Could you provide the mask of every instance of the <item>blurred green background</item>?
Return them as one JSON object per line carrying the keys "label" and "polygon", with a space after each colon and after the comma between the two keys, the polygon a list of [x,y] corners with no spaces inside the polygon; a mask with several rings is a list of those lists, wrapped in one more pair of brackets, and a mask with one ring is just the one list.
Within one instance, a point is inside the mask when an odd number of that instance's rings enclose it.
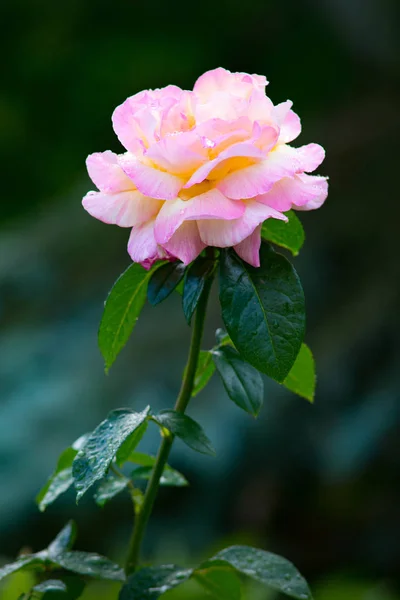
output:
{"label": "blurred green background", "polygon": [[[77,548],[101,551],[117,561],[122,559],[131,528],[130,499],[122,496],[101,511],[88,497],[76,508],[72,494],[64,496],[42,516],[33,499],[54,466],[59,453],[81,434],[93,428],[113,407],[170,407],[177,392],[189,335],[176,294],[156,309],[145,309],[131,340],[106,378],[95,338],[104,298],[116,277],[130,263],[126,250],[128,231],[97,223],[81,209],[80,198],[91,186],[83,163],[88,152],[120,149],[109,119],[115,106],[137,91],[173,83],[190,89],[201,72],[217,66],[266,75],[271,83],[267,91],[275,103],[291,98],[304,126],[299,143],[319,142],[328,150],[320,173],[330,175],[330,196],[321,211],[301,215],[308,241],[295,263],[305,287],[308,312],[307,340],[315,353],[319,374],[315,406],[266,381],[265,406],[256,422],[228,401],[217,377],[193,403],[189,412],[203,424],[218,452],[216,460],[192,453],[177,442],[170,462],[191,480],[190,489],[162,490],[143,549],[148,560],[190,564],[233,542],[249,543],[286,555],[309,579],[317,600],[395,600],[400,598],[400,349],[400,272],[398,250],[400,209],[398,186],[399,86],[398,4],[389,0],[321,0],[162,2],[79,0],[57,3],[46,0],[6,0],[0,5],[2,66],[0,100],[2,191],[0,238],[0,561],[8,561],[24,547],[42,549],[72,515],[80,530]],[[6,581],[0,592],[2,600],[16,600],[30,585],[28,574]],[[104,584],[87,589],[86,600],[115,600],[116,589]],[[208,319],[205,344],[213,344],[213,333],[221,323],[216,298]],[[142,443],[141,450],[155,452],[158,433],[153,430]],[[198,590],[183,587],[173,598],[203,598]],[[247,590],[248,599],[276,599],[262,590]]]}

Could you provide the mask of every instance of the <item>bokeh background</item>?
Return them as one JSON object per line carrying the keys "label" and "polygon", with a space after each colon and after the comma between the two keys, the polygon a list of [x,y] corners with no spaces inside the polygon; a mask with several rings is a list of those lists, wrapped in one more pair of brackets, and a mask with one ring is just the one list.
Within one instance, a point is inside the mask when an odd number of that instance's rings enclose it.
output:
{"label": "bokeh background", "polygon": [[[257,422],[229,402],[217,377],[193,403],[189,412],[201,421],[218,451],[216,460],[194,454],[177,442],[170,462],[192,481],[189,488],[161,492],[144,547],[149,560],[190,564],[233,542],[249,543],[286,555],[308,576],[317,600],[395,600],[400,598],[400,379],[399,154],[399,96],[396,92],[399,70],[398,4],[389,0],[228,0],[183,1],[73,0],[66,2],[7,0],[0,5],[2,73],[0,98],[2,193],[0,220],[0,554],[3,563],[24,548],[42,549],[71,515],[80,529],[77,548],[100,551],[121,560],[131,527],[129,498],[122,496],[101,511],[89,497],[76,506],[70,493],[41,515],[33,499],[53,468],[59,453],[116,407],[170,407],[177,392],[189,335],[176,294],[157,308],[145,310],[126,349],[106,378],[95,338],[103,301],[116,276],[130,263],[126,250],[128,231],[97,223],[82,210],[79,200],[91,186],[83,163],[88,152],[120,148],[109,119],[115,106],[139,90],[173,83],[190,89],[201,72],[217,66],[268,75],[268,93],[275,103],[291,98],[303,122],[300,143],[320,142],[328,152],[320,173],[330,175],[330,196],[321,211],[301,215],[308,241],[295,263],[305,287],[308,311],[307,340],[314,352],[319,370],[315,406],[266,381],[265,405]],[[29,575],[7,580],[0,591],[3,600],[16,600],[29,586]],[[85,600],[115,600],[116,588],[105,584],[87,588]],[[216,300],[208,318],[205,345],[212,344],[214,331],[221,323]],[[144,451],[155,452],[158,433],[152,430],[141,445]],[[175,598],[203,598],[198,589],[181,589]],[[249,600],[277,598],[255,588],[247,593]]]}

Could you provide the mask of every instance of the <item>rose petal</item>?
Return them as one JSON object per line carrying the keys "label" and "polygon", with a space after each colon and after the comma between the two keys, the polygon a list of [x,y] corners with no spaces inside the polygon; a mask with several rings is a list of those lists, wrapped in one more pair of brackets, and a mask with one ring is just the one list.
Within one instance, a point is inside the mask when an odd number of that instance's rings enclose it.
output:
{"label": "rose petal", "polygon": [[260,261],[259,252],[261,244],[261,225],[257,226],[251,235],[250,235],[241,242],[235,245],[234,249],[239,256],[246,262],[255,267],[260,267]]}
{"label": "rose petal", "polygon": [[121,227],[130,227],[144,222],[156,215],[162,206],[162,202],[154,199],[145,197],[138,190],[130,191],[113,194],[105,194],[101,192],[90,192],[83,198],[82,203],[86,211],[92,216],[105,223],[117,225]]}
{"label": "rose petal", "polygon": [[131,180],[127,177],[118,163],[118,156],[114,153],[109,151],[90,154],[87,158],[86,163],[87,169],[90,177],[99,190],[103,192],[120,192],[130,190],[134,187]]}
{"label": "rose petal", "polygon": [[119,163],[126,174],[134,183],[139,190],[145,195],[153,198],[160,199],[169,200],[177,197],[178,193],[184,184],[184,180],[174,175],[157,169],[149,165],[144,164],[136,158],[133,154],[128,153],[119,157]]}
{"label": "rose petal", "polygon": [[257,200],[282,212],[286,212],[292,208],[296,209],[309,210],[313,208],[317,208],[325,201],[327,194],[327,185],[326,178],[323,177],[300,174],[292,178],[285,178],[280,181],[276,182],[272,188],[268,193],[258,196]]}
{"label": "rose petal", "polygon": [[189,200],[184,201],[179,198],[170,202],[165,202],[157,217],[155,227],[155,236],[158,243],[164,245],[181,225],[185,221],[209,219],[228,220],[236,219],[243,215],[245,210],[245,205],[241,202],[233,201],[227,198],[217,190],[213,189]]}
{"label": "rose petal", "polygon": [[162,246],[170,255],[174,256],[180,260],[185,264],[188,264],[194,260],[202,251],[206,246],[201,240],[198,230],[197,222],[191,221],[185,221],[169,240]]}
{"label": "rose petal", "polygon": [[287,221],[287,217],[279,212],[254,200],[246,201],[246,209],[244,214],[241,218],[230,221],[224,221],[210,220],[198,221],[198,225],[201,239],[207,245],[219,247],[228,247],[237,245],[250,235],[251,235],[257,226],[265,220],[272,217],[278,219]]}
{"label": "rose petal", "polygon": [[289,100],[274,107],[274,115],[278,122],[280,129],[279,143],[288,143],[296,139],[301,132],[301,124],[299,116],[291,110],[293,103]]}
{"label": "rose petal", "polygon": [[128,252],[133,261],[142,264],[147,270],[151,267],[153,263],[160,259],[163,259],[168,257],[167,253],[157,244],[154,235],[154,219],[132,228],[132,229],[128,243]]}

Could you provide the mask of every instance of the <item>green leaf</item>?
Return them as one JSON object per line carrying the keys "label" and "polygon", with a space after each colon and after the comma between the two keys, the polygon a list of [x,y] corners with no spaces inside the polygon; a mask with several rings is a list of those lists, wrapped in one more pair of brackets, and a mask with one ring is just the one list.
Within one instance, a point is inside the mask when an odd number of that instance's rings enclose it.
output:
{"label": "green leaf", "polygon": [[196,370],[192,395],[194,397],[205,387],[212,376],[215,370],[215,366],[213,361],[211,353],[208,351],[200,351]]}
{"label": "green leaf", "polygon": [[109,472],[105,478],[101,481],[94,495],[95,503],[102,508],[105,504],[127,488],[129,481],[130,480],[121,474],[121,476],[117,476],[113,473]]}
{"label": "green leaf", "polygon": [[82,448],[78,453],[73,463],[73,474],[75,486],[77,490],[77,501],[97,481],[105,475],[111,463],[116,456],[118,451],[125,441],[148,419],[149,411],[149,406],[143,412],[138,413],[128,409],[120,409],[112,411],[108,416],[90,435]]}
{"label": "green leaf", "polygon": [[172,565],[162,565],[164,566],[143,568],[129,577],[126,583],[120,591],[119,600],[155,600],[168,591],[178,586],[188,580],[192,573],[192,570],[185,569]]}
{"label": "green leaf", "polygon": [[173,410],[162,410],[157,416],[153,417],[153,420],[179,438],[187,445],[194,450],[201,453],[214,456],[215,455],[215,451],[210,441],[199,424],[188,416]]}
{"label": "green leaf", "polygon": [[150,278],[147,290],[147,297],[151,305],[155,306],[167,298],[177,286],[184,276],[186,265],[180,262],[169,262],[156,269]]}
{"label": "green leaf", "polygon": [[209,566],[211,567],[196,569],[193,574],[193,578],[199,582],[206,591],[210,595],[217,600],[241,600],[241,582],[234,569],[229,566]]}
{"label": "green leaf", "polygon": [[189,325],[200,298],[204,289],[205,283],[208,278],[211,274],[214,268],[215,263],[213,260],[199,256],[187,270],[184,282],[184,287],[182,301],[184,315]]}
{"label": "green leaf", "polygon": [[135,449],[143,437],[147,429],[148,425],[148,420],[145,420],[123,443],[120,447],[116,455],[116,462],[118,466],[122,466],[128,459],[133,450]]}
{"label": "green leaf", "polygon": [[217,369],[229,398],[241,408],[253,416],[257,416],[263,403],[264,387],[262,378],[259,372],[253,367],[242,359],[237,351],[229,346],[223,346],[212,351],[213,360]]}
{"label": "green leaf", "polygon": [[111,290],[105,303],[105,307],[99,329],[98,340],[100,349],[105,361],[106,371],[110,368],[119,353],[127,341],[131,333],[146,299],[147,286],[154,269],[147,271],[138,264],[133,263],[118,279]]}
{"label": "green leaf", "polygon": [[285,213],[288,218],[288,222],[276,219],[270,218],[265,221],[262,226],[261,235],[264,240],[271,242],[289,250],[295,257],[299,252],[304,242],[305,236],[303,228],[301,223],[294,211],[291,210]]}
{"label": "green leaf", "polygon": [[14,562],[6,565],[0,568],[0,581],[4,578],[16,572],[27,568],[34,569],[43,565],[44,559],[39,555],[33,554],[22,556]]}
{"label": "green leaf", "polygon": [[66,449],[60,456],[55,470],[37,496],[36,501],[40,510],[42,512],[62,494],[66,492],[73,484],[72,465],[75,457],[86,440],[88,436],[84,435],[79,438],[73,445],[73,446]]}
{"label": "green leaf", "polygon": [[281,382],[285,379],[293,365],[301,346],[304,335],[305,319],[304,295],[297,273],[285,257],[274,252],[270,245],[262,243],[260,251],[261,266],[256,268],[242,262],[232,250],[221,250],[220,269],[220,299],[223,319],[229,335],[242,358],[260,371]]}
{"label": "green leaf", "polygon": [[50,579],[35,586],[32,591],[36,594],[30,596],[31,600],[38,598],[37,594],[43,594],[41,597],[42,600],[77,600],[83,592],[86,583],[81,579],[75,576],[64,576],[63,581]]}
{"label": "green leaf", "polygon": [[305,580],[291,562],[284,558],[275,554],[258,549],[245,546],[234,546],[223,550],[212,558],[201,565],[200,569],[209,568],[215,565],[220,567],[222,562],[222,564],[229,565],[241,573],[263,584],[288,596],[301,600],[313,600],[308,586]]}
{"label": "green leaf", "polygon": [[[168,466],[167,465],[164,469],[159,482],[161,486],[169,486],[180,487],[187,486],[188,482],[182,474]],[[153,471],[153,468],[149,466],[142,466],[135,469],[131,474],[131,478],[135,480],[136,479],[149,480]]]}
{"label": "green leaf", "polygon": [[67,586],[63,581],[59,580],[48,580],[36,585],[33,589],[33,591],[43,593],[50,591],[63,592],[67,592]]}
{"label": "green leaf", "polygon": [[283,382],[283,385],[293,392],[313,403],[316,383],[315,362],[311,351],[307,345],[303,343],[293,366],[288,375]]}
{"label": "green leaf", "polygon": [[218,328],[215,334],[218,348],[220,346],[229,345],[233,346],[232,340],[231,340],[229,336],[222,328]]}
{"label": "green leaf", "polygon": [[76,524],[71,519],[66,525],[59,533],[54,540],[48,547],[47,549],[50,559],[65,551],[70,550],[73,545],[76,538],[77,532]]}
{"label": "green leaf", "polygon": [[57,565],[67,570],[78,574],[92,577],[98,579],[117,581],[125,581],[125,575],[124,570],[107,558],[97,554],[79,551],[72,551],[59,554],[54,561]]}
{"label": "green leaf", "polygon": [[[140,478],[147,479],[149,478],[151,471],[156,462],[156,457],[154,456],[138,452],[132,452],[129,458],[130,462],[137,464],[144,468],[148,469],[148,471],[138,471],[138,468],[134,472],[134,477],[138,477],[139,472]],[[166,465],[163,472],[163,475],[160,481],[161,485],[184,486],[188,486],[188,482],[183,474],[168,465]],[[168,480],[168,483],[165,481]]]}

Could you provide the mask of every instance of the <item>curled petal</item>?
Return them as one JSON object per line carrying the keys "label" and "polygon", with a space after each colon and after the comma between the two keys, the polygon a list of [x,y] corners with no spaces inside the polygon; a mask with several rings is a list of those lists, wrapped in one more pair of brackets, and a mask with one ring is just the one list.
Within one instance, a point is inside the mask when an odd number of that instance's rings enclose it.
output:
{"label": "curled petal", "polygon": [[158,137],[163,114],[169,110],[177,101],[184,92],[176,86],[171,85],[164,88],[153,90],[147,90],[139,93],[129,98],[115,109],[112,116],[113,128],[123,146],[130,152],[140,152],[144,147],[148,147],[151,142]]}
{"label": "curled petal", "polygon": [[151,160],[154,165],[174,175],[184,177],[189,175],[208,159],[207,151],[200,138],[194,131],[186,131],[167,136],[150,147],[145,154],[146,158]]}
{"label": "curled petal", "polygon": [[134,187],[129,178],[127,177],[118,163],[118,156],[109,150],[104,152],[94,153],[89,155],[86,160],[86,164],[89,175],[93,182],[100,191],[109,193],[130,190]]}
{"label": "curled petal", "polygon": [[298,168],[299,164],[296,160],[295,150],[287,146],[278,146],[277,149],[269,153],[266,159],[257,163],[233,172],[229,174],[217,183],[217,188],[228,197],[235,199],[246,199],[253,198],[270,190],[275,182],[284,177],[293,176]]}
{"label": "curled petal", "polygon": [[229,220],[236,219],[244,214],[245,208],[244,203],[231,200],[227,198],[217,190],[213,189],[189,200],[184,201],[179,198],[173,201],[165,203],[157,216],[155,228],[155,236],[159,244],[164,245],[174,234],[184,221],[200,220],[207,219]]}
{"label": "curled petal", "polygon": [[312,144],[305,145],[295,149],[296,153],[296,160],[298,161],[299,165],[297,169],[297,172],[303,171],[308,172],[312,172],[319,167],[323,161],[325,157],[325,151],[323,147],[314,143],[310,143]]}
{"label": "curled petal", "polygon": [[233,158],[247,158],[259,160],[263,159],[265,155],[263,151],[250,142],[240,142],[231,146],[219,154],[218,157],[206,163],[197,169],[189,180],[185,185],[184,188],[189,188],[193,185],[200,183],[207,178],[214,179],[212,172],[217,167],[223,162]]}
{"label": "curled petal", "polygon": [[198,221],[198,225],[201,239],[207,245],[219,247],[228,247],[237,245],[254,232],[255,228],[265,220],[269,218],[274,218],[287,221],[287,217],[269,206],[266,206],[254,200],[246,201],[246,209],[244,214],[241,218],[230,221],[224,221],[210,220]]}
{"label": "curled petal", "polygon": [[146,197],[137,190],[129,191],[112,194],[107,194],[100,192],[90,192],[83,198],[82,203],[86,211],[92,216],[105,223],[117,225],[121,227],[131,227],[142,223],[155,216],[159,211],[162,205],[161,201]]}
{"label": "curled petal", "polygon": [[299,174],[292,178],[285,178],[275,183],[269,192],[258,197],[257,200],[282,212],[286,212],[292,208],[302,210],[309,210],[313,208],[317,208],[323,203],[327,196],[327,182],[325,177],[313,176],[303,174]]}
{"label": "curled petal", "polygon": [[154,219],[147,222],[132,228],[132,229],[128,243],[128,252],[133,261],[141,264],[144,268],[148,269],[158,260],[168,258],[168,254],[158,245],[154,237]]}
{"label": "curled petal", "polygon": [[150,165],[146,165],[136,158],[133,154],[128,153],[119,157],[119,163],[126,174],[134,183],[139,190],[145,195],[154,198],[168,200],[176,198],[180,190],[184,184],[184,180],[178,176],[162,171]]}
{"label": "curled petal", "polygon": [[288,143],[296,139],[301,132],[301,124],[300,119],[297,114],[292,111],[291,108],[293,103],[289,100],[274,107],[274,115],[280,127],[279,143]]}
{"label": "curled petal", "polygon": [[255,267],[259,267],[260,263],[259,252],[261,244],[261,225],[259,225],[251,234],[240,243],[235,245],[234,249],[239,256],[241,258],[246,262]]}
{"label": "curled petal", "polygon": [[194,93],[203,101],[209,100],[211,96],[217,92],[228,92],[236,96],[247,98],[255,88],[256,89],[263,91],[268,82],[264,76],[255,75],[251,75],[244,73],[233,73],[225,69],[220,67],[205,73],[199,77],[194,86]]}
{"label": "curled petal", "polygon": [[184,264],[188,264],[194,260],[202,251],[206,247],[200,237],[197,224],[195,221],[185,221],[169,240],[162,246],[169,254],[181,260]]}
{"label": "curled petal", "polygon": [[305,174],[301,174],[296,177],[301,183],[301,187],[305,196],[308,192],[308,200],[303,204],[297,204],[295,208],[299,210],[313,210],[318,208],[323,204],[327,197],[328,193],[328,183],[326,177],[318,176],[313,176]]}

